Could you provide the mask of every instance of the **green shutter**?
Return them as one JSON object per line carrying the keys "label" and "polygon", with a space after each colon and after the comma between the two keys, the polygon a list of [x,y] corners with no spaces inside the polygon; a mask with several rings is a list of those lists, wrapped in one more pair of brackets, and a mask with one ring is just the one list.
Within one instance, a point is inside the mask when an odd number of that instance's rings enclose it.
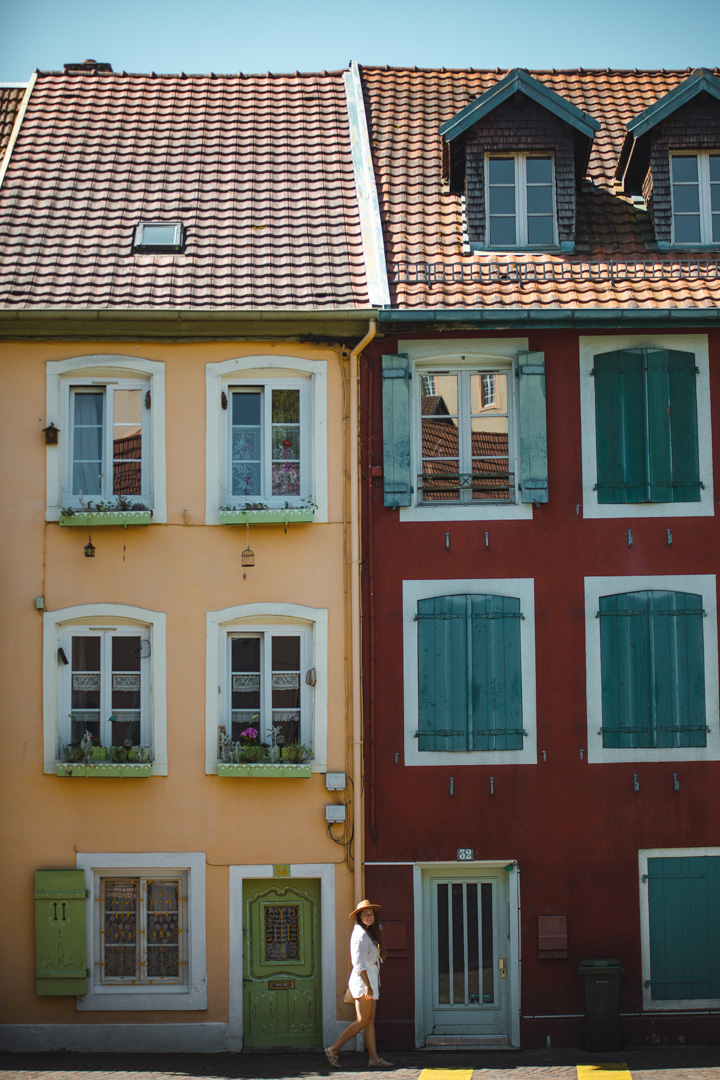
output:
{"label": "green shutter", "polygon": [[652,1001],[703,1000],[720,998],[720,923],[717,914],[720,909],[720,857],[714,856],[648,858],[648,882],[650,981]]}
{"label": "green shutter", "polygon": [[465,595],[430,598],[418,601],[418,667],[419,751],[462,751],[468,748],[469,675],[468,654],[468,603]]}
{"label": "green shutter", "polygon": [[520,633],[520,602],[517,598],[495,595],[470,596],[471,608],[472,723],[470,748],[476,750],[520,750],[523,746],[522,709],[522,683]]}
{"label": "green shutter", "polygon": [[657,486],[654,479],[656,451],[652,440],[650,446],[651,474],[651,501],[697,502],[701,498],[699,467],[696,377],[696,362],[693,354],[676,351],[661,353],[648,351],[648,387],[660,376],[667,387],[667,397],[662,396],[659,405],[667,421],[666,441],[662,449],[662,460],[669,463],[669,485]]}
{"label": "green shutter", "polygon": [[521,497],[523,502],[548,503],[548,481],[544,353],[540,352],[520,352],[518,356],[521,476]]}
{"label": "green shutter", "polygon": [[645,372],[645,349],[636,349],[605,353],[594,357],[597,467],[597,491],[599,503],[635,503],[648,501]]}
{"label": "green shutter", "polygon": [[411,501],[410,402],[409,379],[409,358],[405,355],[383,355],[382,361],[384,506],[390,507],[409,506]]}
{"label": "green shutter", "polygon": [[36,960],[36,991],[38,995],[84,995],[87,991],[85,916],[85,878],[83,870],[40,870],[35,872]]}
{"label": "green shutter", "polygon": [[597,458],[598,479],[597,488],[599,503],[679,502],[700,501],[700,490],[695,356],[689,353],[650,349],[633,349],[601,354],[594,358]]}
{"label": "green shutter", "polygon": [[657,590],[617,594],[600,598],[599,610],[601,651],[602,722],[603,746],[609,748],[669,748],[706,746],[706,726],[702,599],[699,595]]}

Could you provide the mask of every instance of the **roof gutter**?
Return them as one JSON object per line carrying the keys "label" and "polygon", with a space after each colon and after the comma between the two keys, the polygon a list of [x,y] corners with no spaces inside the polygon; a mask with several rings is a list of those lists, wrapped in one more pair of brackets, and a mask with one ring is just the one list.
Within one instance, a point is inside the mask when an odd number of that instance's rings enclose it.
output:
{"label": "roof gutter", "polygon": [[446,330],[469,329],[497,330],[534,329],[606,329],[634,327],[664,327],[685,328],[720,323],[720,307],[704,307],[700,308],[626,309],[612,309],[608,310],[540,308],[499,310],[495,308],[449,309],[386,309],[379,312],[379,330],[384,333],[406,330]]}

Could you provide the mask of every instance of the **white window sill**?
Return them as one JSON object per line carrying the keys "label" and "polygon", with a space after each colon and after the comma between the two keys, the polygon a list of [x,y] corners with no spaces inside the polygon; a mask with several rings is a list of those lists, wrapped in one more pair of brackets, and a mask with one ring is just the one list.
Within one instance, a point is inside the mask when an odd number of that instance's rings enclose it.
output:
{"label": "white window sill", "polygon": [[400,522],[457,521],[493,521],[516,520],[533,520],[533,503],[521,503],[485,504],[481,506],[443,503],[430,504],[426,503],[408,507],[401,507],[399,511]]}

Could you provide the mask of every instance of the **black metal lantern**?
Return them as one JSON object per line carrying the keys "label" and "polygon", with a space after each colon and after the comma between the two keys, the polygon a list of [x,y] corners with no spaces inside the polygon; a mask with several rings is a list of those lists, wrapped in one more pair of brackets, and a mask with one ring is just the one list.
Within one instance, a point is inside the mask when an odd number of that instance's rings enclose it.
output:
{"label": "black metal lantern", "polygon": [[45,441],[46,445],[57,445],[58,443],[59,430],[52,422],[51,424],[42,430],[45,436]]}
{"label": "black metal lantern", "polygon": [[95,556],[96,549],[92,542],[91,536],[89,533],[88,542],[84,547],[84,554],[86,558],[91,558]]}

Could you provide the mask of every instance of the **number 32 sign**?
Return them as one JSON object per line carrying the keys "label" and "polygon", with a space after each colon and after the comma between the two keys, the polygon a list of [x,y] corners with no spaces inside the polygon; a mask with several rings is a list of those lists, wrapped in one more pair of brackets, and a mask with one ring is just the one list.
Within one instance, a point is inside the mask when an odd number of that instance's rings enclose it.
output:
{"label": "number 32 sign", "polygon": [[457,861],[462,862],[467,862],[474,861],[474,849],[457,849]]}

